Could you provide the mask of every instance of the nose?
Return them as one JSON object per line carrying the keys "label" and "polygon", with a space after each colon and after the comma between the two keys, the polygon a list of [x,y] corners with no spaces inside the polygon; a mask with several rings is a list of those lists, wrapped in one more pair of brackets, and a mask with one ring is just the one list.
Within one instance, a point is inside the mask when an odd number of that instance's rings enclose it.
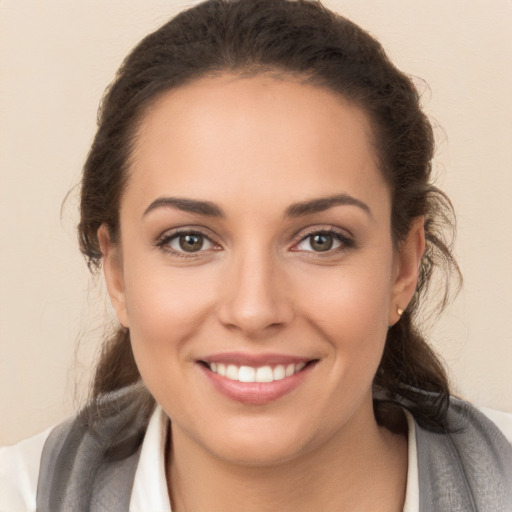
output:
{"label": "nose", "polygon": [[271,254],[265,254],[261,248],[256,248],[252,251],[248,250],[231,259],[228,270],[224,275],[222,286],[222,300],[218,310],[219,319],[224,326],[232,330],[238,330],[248,337],[254,339],[267,337],[272,333],[289,324],[294,316],[294,311],[292,302],[282,266]]}

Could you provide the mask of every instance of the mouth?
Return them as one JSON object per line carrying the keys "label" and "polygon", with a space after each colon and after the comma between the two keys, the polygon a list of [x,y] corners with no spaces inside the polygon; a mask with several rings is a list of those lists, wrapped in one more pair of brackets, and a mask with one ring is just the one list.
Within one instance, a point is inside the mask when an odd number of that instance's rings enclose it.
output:
{"label": "mouth", "polygon": [[221,355],[197,361],[199,367],[217,391],[235,401],[250,405],[262,405],[278,399],[299,387],[319,360],[278,356],[262,358],[245,358],[234,355]]}
{"label": "mouth", "polygon": [[279,381],[298,373],[308,365],[314,362],[312,359],[311,361],[285,364],[257,366],[239,365],[224,363],[220,363],[201,361],[202,364],[212,372],[229,380],[247,383],[270,383],[275,381]]}

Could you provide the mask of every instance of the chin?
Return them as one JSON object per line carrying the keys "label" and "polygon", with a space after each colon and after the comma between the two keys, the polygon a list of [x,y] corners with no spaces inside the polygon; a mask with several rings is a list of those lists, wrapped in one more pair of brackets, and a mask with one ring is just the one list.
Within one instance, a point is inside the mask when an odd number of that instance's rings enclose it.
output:
{"label": "chin", "polygon": [[299,457],[304,452],[300,448],[300,443],[295,443],[291,440],[287,440],[286,444],[273,440],[261,439],[256,442],[252,439],[251,442],[235,441],[225,445],[216,446],[213,455],[222,460],[228,463],[239,466],[256,467],[264,467],[275,466],[287,463]]}
{"label": "chin", "polygon": [[216,434],[212,432],[205,440],[207,444],[206,449],[215,457],[228,463],[244,466],[260,467],[284,464],[300,457],[316,445],[312,437],[307,435],[307,426],[297,424],[294,428],[291,420],[281,421],[259,421],[250,425],[237,425]]}

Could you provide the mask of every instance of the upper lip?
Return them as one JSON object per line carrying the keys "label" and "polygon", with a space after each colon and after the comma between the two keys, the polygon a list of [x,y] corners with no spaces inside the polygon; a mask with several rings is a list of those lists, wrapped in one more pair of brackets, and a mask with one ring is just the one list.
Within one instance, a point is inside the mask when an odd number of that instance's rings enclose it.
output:
{"label": "upper lip", "polygon": [[197,360],[208,363],[216,363],[233,364],[239,366],[248,366],[257,367],[271,365],[285,365],[290,364],[307,363],[315,358],[311,358],[291,355],[273,353],[259,354],[252,354],[236,352],[226,352],[222,353],[217,353]]}

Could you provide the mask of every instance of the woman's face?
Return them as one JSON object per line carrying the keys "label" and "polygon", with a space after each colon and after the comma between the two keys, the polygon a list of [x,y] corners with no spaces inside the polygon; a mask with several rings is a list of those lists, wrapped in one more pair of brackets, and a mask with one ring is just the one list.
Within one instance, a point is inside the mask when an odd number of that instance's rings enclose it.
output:
{"label": "woman's face", "polygon": [[264,464],[292,459],[349,437],[374,422],[371,395],[372,381],[382,354],[388,326],[398,320],[397,307],[405,308],[413,292],[422,244],[420,228],[400,253],[394,250],[390,227],[390,192],[381,175],[372,145],[368,120],[359,109],[329,91],[288,78],[264,76],[241,78],[226,75],[200,80],[164,94],[145,115],[139,129],[120,213],[121,237],[119,246],[110,246],[105,230],[100,230],[108,288],[120,322],[129,328],[135,357],[144,382],[172,420],[172,435],[222,459],[251,464]]}

